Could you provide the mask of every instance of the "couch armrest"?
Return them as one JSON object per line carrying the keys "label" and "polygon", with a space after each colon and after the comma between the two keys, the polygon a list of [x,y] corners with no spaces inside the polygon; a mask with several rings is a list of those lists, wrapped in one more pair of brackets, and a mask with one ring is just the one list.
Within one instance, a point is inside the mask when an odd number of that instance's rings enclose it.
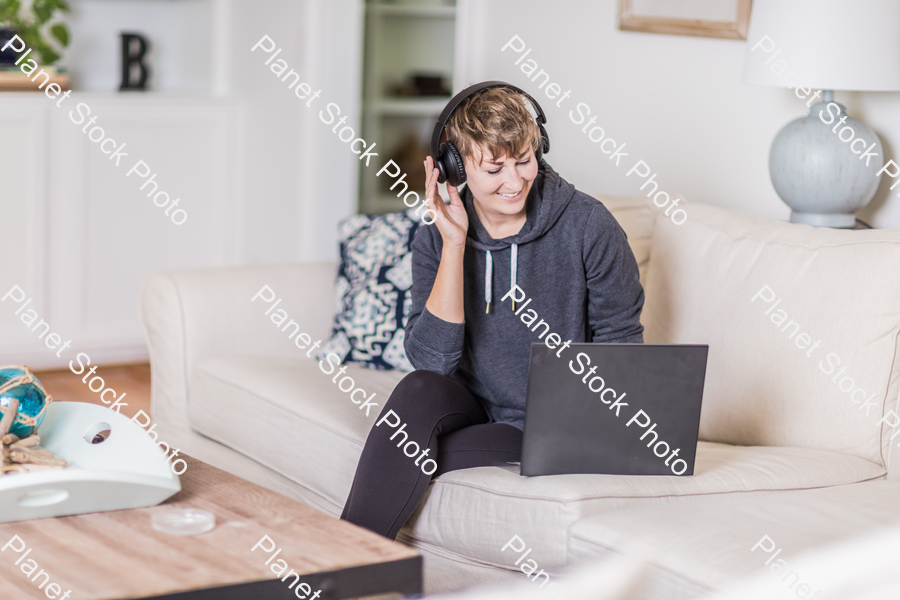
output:
{"label": "couch armrest", "polygon": [[271,305],[260,299],[250,301],[266,284],[282,300],[270,315],[282,309],[314,340],[326,340],[330,334],[334,308],[335,263],[308,263],[304,264],[169,271],[152,274],[143,285],[141,301],[141,317],[150,354],[152,373],[152,409],[154,421],[163,424],[167,431],[177,430],[178,435],[189,432],[187,405],[190,395],[190,376],[196,363],[207,356],[246,355],[299,358],[304,355],[264,313]]}

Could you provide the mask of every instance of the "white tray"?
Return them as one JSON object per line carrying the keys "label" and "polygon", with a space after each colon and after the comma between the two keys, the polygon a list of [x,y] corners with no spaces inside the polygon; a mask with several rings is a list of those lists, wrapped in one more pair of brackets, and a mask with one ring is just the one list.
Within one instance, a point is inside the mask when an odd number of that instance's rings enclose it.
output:
{"label": "white tray", "polygon": [[[0,523],[39,518],[153,506],[162,502],[180,490],[180,482],[158,447],[144,429],[126,417],[99,405],[71,402],[53,402],[47,409],[44,420],[38,431],[41,438],[41,445],[68,462],[68,466],[59,470],[18,473],[0,476]],[[89,441],[103,428],[111,431],[107,439],[95,445]]]}

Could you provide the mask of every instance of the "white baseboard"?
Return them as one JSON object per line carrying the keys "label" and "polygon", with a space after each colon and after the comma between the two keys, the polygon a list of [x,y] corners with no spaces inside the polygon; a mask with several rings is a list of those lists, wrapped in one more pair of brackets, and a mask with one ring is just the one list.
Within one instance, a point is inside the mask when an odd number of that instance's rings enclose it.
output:
{"label": "white baseboard", "polygon": [[90,357],[91,365],[106,366],[149,362],[149,356],[146,344],[142,341],[115,340],[117,341],[85,343],[67,348],[58,358],[54,351],[48,349],[42,343],[6,345],[0,346],[0,365],[27,365],[33,370],[48,370],[69,368],[69,361],[73,361],[79,352],[84,352]]}

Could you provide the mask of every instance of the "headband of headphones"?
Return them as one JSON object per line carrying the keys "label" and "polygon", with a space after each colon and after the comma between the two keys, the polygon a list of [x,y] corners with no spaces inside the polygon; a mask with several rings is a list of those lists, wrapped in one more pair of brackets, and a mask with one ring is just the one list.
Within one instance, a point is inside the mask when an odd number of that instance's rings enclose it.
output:
{"label": "headband of headphones", "polygon": [[440,152],[440,140],[447,122],[452,114],[465,100],[483,90],[498,87],[506,87],[516,91],[528,98],[536,113],[536,117],[542,137],[543,153],[549,152],[549,141],[543,126],[546,122],[546,117],[541,107],[530,94],[518,87],[502,81],[493,80],[476,84],[463,90],[453,97],[443,110],[435,126],[432,137],[430,151],[434,160],[438,159]]}

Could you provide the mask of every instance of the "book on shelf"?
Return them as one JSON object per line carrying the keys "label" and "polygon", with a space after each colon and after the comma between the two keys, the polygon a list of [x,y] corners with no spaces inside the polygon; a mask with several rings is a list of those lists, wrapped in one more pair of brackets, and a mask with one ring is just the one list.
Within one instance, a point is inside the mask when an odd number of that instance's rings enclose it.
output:
{"label": "book on shelf", "polygon": [[[16,66],[2,66],[0,70],[0,92],[11,91],[44,91],[50,84],[55,83],[63,90],[69,90],[69,77],[67,72],[56,67],[39,67],[28,76]],[[48,82],[44,76],[38,76],[34,82],[31,78],[42,69],[50,76]]]}

